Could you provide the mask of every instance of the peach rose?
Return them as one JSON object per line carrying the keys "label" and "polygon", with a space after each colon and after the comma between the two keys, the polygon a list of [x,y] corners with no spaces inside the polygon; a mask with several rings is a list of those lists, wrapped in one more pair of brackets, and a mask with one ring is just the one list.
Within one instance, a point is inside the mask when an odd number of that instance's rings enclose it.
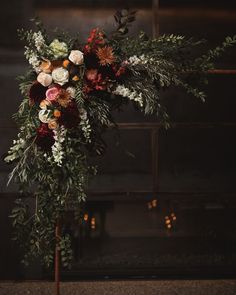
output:
{"label": "peach rose", "polygon": [[49,60],[45,60],[44,62],[43,60],[39,67],[40,71],[44,72],[45,73],[51,73],[51,69],[52,65],[50,61]]}
{"label": "peach rose", "polygon": [[49,101],[45,99],[46,100],[42,100],[40,103],[40,105],[39,105],[42,110],[46,110],[47,108],[47,106],[51,105],[50,101]]}
{"label": "peach rose", "polygon": [[42,72],[38,74],[37,79],[38,82],[45,87],[49,86],[52,82],[52,76],[49,74]]}

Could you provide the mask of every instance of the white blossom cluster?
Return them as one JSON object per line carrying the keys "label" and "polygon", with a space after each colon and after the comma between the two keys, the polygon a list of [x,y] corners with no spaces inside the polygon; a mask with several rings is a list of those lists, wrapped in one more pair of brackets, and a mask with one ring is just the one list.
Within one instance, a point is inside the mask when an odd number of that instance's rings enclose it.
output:
{"label": "white blossom cluster", "polygon": [[118,85],[116,89],[113,91],[113,95],[114,94],[129,98],[129,99],[138,103],[139,103],[140,106],[143,107],[143,100],[142,93],[138,93],[137,91],[132,91],[124,86],[125,85]]}
{"label": "white blossom cluster", "polygon": [[35,32],[33,35],[33,37],[36,49],[40,52],[41,50],[45,45],[45,40],[43,36],[41,31],[37,31],[39,32]]}
{"label": "white blossom cluster", "polygon": [[55,142],[52,147],[52,153],[54,162],[60,167],[61,167],[63,158],[64,157],[64,153],[62,144],[65,140],[66,134],[66,130],[63,125],[60,128],[53,130],[54,136],[53,135]]}
{"label": "white blossom cluster", "polygon": [[25,47],[25,53],[24,53],[30,65],[37,71],[37,70],[38,65],[39,67],[40,61],[37,51],[40,52],[41,52],[44,47],[46,46],[45,44],[45,40],[43,36],[41,31],[37,31],[39,32],[35,32],[32,37],[36,50],[34,50],[26,46]]}
{"label": "white blossom cluster", "polygon": [[151,59],[148,59],[144,54],[138,57],[137,55],[132,56],[127,60],[128,64],[135,66],[136,65],[141,64],[145,64]]}
{"label": "white blossom cluster", "polygon": [[37,69],[38,65],[39,67],[40,62],[39,57],[36,52],[29,48],[30,47],[25,46],[25,56],[29,63],[34,69]]}
{"label": "white blossom cluster", "polygon": [[91,134],[92,128],[91,130],[91,125],[90,125],[86,110],[82,108],[80,108],[79,111],[81,120],[80,122],[80,126],[84,136],[87,141],[87,142],[91,142],[90,136]]}

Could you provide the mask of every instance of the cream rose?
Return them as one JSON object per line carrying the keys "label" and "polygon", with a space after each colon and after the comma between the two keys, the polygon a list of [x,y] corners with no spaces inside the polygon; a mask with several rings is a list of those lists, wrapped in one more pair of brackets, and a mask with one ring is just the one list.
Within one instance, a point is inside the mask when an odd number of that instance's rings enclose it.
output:
{"label": "cream rose", "polygon": [[39,119],[42,123],[48,123],[50,120],[49,116],[50,112],[51,111],[45,110],[40,110],[38,115]]}
{"label": "cream rose", "polygon": [[52,71],[52,78],[56,84],[63,85],[69,81],[69,72],[65,69],[61,67],[57,68]]}
{"label": "cream rose", "polygon": [[72,50],[68,58],[70,61],[76,65],[80,65],[83,64],[84,58],[84,56],[82,52],[78,50]]}
{"label": "cream rose", "polygon": [[49,74],[42,72],[40,73],[39,73],[37,77],[37,81],[45,87],[49,86],[52,82],[52,76]]}
{"label": "cream rose", "polygon": [[54,39],[49,46],[53,53],[55,59],[66,57],[68,53],[68,48],[66,43],[65,42],[61,42],[57,39]]}

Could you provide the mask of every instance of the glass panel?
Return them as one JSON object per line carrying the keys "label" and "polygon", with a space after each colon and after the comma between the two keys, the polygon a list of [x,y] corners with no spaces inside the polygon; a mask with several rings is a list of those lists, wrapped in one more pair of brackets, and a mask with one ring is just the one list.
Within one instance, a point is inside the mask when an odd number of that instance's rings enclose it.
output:
{"label": "glass panel", "polygon": [[235,192],[234,184],[235,178],[234,168],[236,164],[234,153],[236,148],[235,127],[210,128],[189,128],[188,125],[182,128],[174,128],[170,130],[161,132],[159,138],[159,185],[160,191],[205,192]]}
{"label": "glass panel", "polygon": [[174,195],[170,194],[153,199],[150,195],[146,197],[146,201],[140,199],[134,195],[132,199],[127,197],[114,201],[88,202],[80,227],[71,224],[67,226],[67,231],[73,233],[73,246],[76,257],[71,271],[63,275],[94,276],[120,276],[129,275],[133,276],[137,274],[141,276],[168,274],[189,274],[194,273],[200,275],[209,271],[213,274],[219,274],[226,271],[230,273],[236,265],[236,247],[234,213],[236,202],[229,196],[214,195],[210,198],[205,195]]}
{"label": "glass panel", "polygon": [[119,133],[110,131],[106,135],[104,139],[107,145],[107,151],[104,156],[98,158],[96,163],[98,166],[98,175],[94,177],[90,185],[89,191],[107,191],[111,192],[120,191],[140,191],[146,190],[150,191],[152,188],[152,174],[151,144],[150,131],[142,130],[120,130]]}

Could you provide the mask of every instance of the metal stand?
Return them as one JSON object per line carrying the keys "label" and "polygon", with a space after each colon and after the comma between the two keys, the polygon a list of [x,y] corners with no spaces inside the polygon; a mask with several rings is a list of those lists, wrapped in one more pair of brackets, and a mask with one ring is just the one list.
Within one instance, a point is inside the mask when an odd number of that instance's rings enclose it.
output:
{"label": "metal stand", "polygon": [[60,251],[57,244],[60,238],[61,231],[60,224],[60,220],[58,219],[56,224],[55,233],[56,242],[55,251],[55,261],[54,265],[55,269],[55,293],[56,295],[60,295]]}

